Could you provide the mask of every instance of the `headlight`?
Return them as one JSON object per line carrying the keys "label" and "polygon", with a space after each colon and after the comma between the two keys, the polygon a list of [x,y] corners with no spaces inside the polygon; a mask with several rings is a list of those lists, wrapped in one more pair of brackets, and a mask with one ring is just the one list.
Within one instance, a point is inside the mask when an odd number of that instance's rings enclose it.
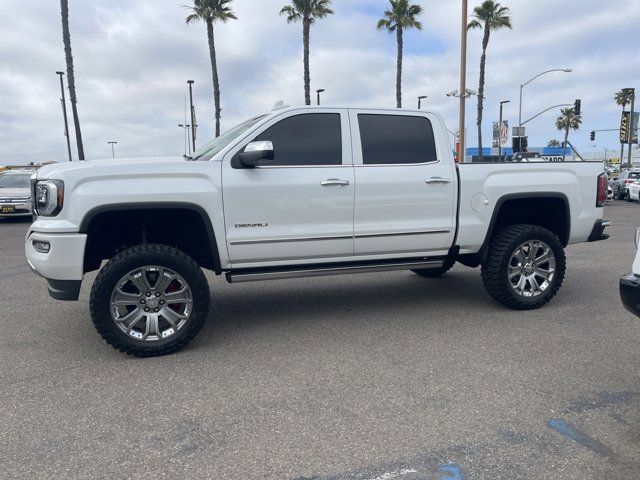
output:
{"label": "headlight", "polygon": [[60,212],[63,206],[64,196],[64,183],[60,180],[46,180],[42,181],[36,181],[35,185],[33,202],[37,215],[42,216],[55,216]]}

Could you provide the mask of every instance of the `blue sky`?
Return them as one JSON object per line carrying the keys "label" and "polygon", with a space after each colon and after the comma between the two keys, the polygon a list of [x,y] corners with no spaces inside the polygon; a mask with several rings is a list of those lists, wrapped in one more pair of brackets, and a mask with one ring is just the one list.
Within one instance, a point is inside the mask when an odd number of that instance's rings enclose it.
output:
{"label": "blue sky", "polygon": [[[185,0],[70,0],[72,37],[81,123],[88,158],[110,157],[109,140],[118,140],[118,156],[182,155],[184,138],[177,124],[183,122],[186,79],[196,80],[194,95],[200,127],[200,145],[213,135],[213,105],[205,30],[203,24],[185,25]],[[501,2],[512,9],[514,29],[493,34],[488,54],[484,131],[485,144],[491,139],[491,122],[497,121],[499,100],[513,100],[504,111],[512,126],[517,122],[518,85],[544,69],[571,67],[572,74],[549,74],[526,87],[522,116],[526,118],[549,106],[582,98],[584,127],[571,138],[586,155],[591,151],[590,130],[617,127],[621,109],[612,102],[613,93],[623,87],[640,87],[640,54],[637,43],[640,2],[629,0],[536,0],[514,0]],[[0,163],[66,160],[56,69],[65,69],[58,1],[48,0],[0,0],[0,27]],[[278,13],[285,0],[234,0],[232,5],[240,20],[216,27],[223,106],[223,129],[268,109],[279,99],[293,106],[303,103],[300,24],[289,24]],[[312,88],[326,88],[324,99],[328,104],[389,107],[395,105],[395,37],[374,28],[389,3],[384,0],[333,0],[336,14],[313,25],[311,45]],[[442,114],[450,130],[457,127],[457,104],[444,94],[458,87],[459,57],[459,1],[414,0],[424,6],[423,30],[406,34],[403,90],[405,105],[414,109],[417,95],[429,95],[425,108]],[[531,145],[541,145],[561,134],[554,129],[555,110],[531,122],[528,129]],[[469,33],[468,87],[477,89],[481,32]],[[476,99],[468,101],[468,146],[476,146]],[[598,135],[597,148],[619,150],[615,133]]]}

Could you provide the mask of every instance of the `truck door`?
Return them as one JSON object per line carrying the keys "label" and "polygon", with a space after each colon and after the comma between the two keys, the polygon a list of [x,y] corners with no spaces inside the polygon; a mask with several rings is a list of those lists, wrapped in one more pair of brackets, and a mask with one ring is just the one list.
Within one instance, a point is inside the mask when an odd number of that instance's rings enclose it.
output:
{"label": "truck door", "polygon": [[[222,176],[226,235],[229,257],[235,268],[259,266],[257,262],[312,263],[318,259],[332,259],[336,260],[353,255],[354,173],[353,169],[348,114],[347,109],[316,109],[302,113],[298,111],[286,112],[264,125],[254,138],[248,139],[223,160]],[[274,150],[274,159],[262,161],[256,168],[233,168],[231,159],[253,141],[272,142]]]}
{"label": "truck door", "polygon": [[448,141],[438,119],[426,113],[409,112],[350,110],[350,115],[353,141],[356,190],[354,218],[355,255],[437,256],[446,254],[453,242],[455,231],[457,192],[457,177]]}

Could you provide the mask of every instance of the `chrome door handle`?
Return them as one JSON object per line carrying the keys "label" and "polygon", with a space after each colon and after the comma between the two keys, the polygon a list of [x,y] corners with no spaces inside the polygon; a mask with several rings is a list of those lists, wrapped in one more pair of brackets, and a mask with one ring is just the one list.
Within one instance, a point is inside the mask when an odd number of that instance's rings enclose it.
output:
{"label": "chrome door handle", "polygon": [[319,183],[323,186],[347,186],[351,183],[347,180],[333,179],[328,179]]}
{"label": "chrome door handle", "polygon": [[446,184],[451,183],[451,180],[440,177],[433,177],[428,179],[427,180],[426,178],[425,183],[430,184]]}

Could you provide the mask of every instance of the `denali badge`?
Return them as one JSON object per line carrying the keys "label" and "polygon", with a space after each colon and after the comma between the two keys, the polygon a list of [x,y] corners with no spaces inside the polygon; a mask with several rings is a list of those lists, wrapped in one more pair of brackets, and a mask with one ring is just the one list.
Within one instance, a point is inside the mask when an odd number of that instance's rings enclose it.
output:
{"label": "denali badge", "polygon": [[250,223],[246,224],[235,224],[235,228],[244,228],[263,227],[267,227],[268,225],[268,223]]}

